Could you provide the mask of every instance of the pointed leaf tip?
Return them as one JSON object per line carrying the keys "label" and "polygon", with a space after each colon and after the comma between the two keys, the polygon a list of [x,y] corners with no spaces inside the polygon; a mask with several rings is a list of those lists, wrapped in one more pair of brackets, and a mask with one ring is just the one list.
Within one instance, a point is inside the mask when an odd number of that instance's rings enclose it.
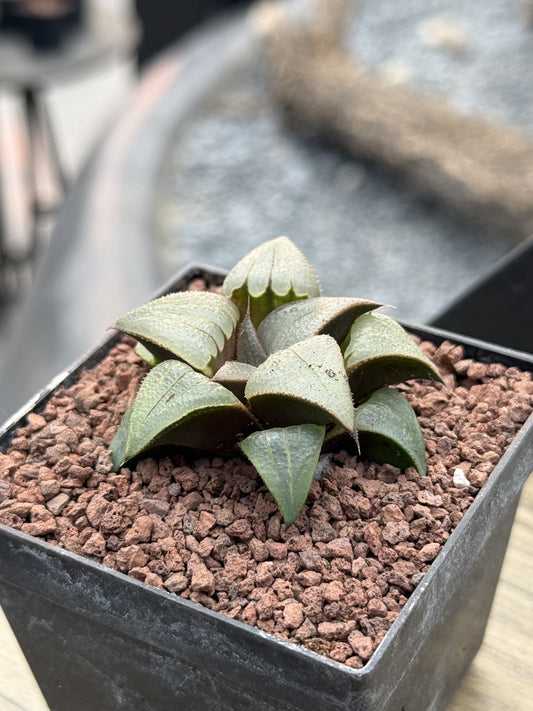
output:
{"label": "pointed leaf tip", "polygon": [[364,299],[349,297],[323,297],[319,296],[283,304],[267,315],[258,328],[258,336],[267,354],[286,348],[300,341],[315,335],[331,335],[339,344],[343,341],[355,319],[367,311],[379,308],[381,304]]}
{"label": "pointed leaf tip", "polygon": [[320,454],[326,427],[310,424],[305,424],[254,432],[239,444],[241,449],[255,467],[280,508],[286,525],[294,523],[306,501]]}
{"label": "pointed leaf tip", "polygon": [[442,380],[438,369],[422,351],[410,335],[400,324],[390,317],[379,313],[372,312],[364,314],[355,320],[343,345],[345,365],[352,391],[356,401],[360,401],[370,393],[384,386],[398,384],[412,378]]}
{"label": "pointed leaf tip", "polygon": [[381,388],[373,393],[365,402],[356,408],[356,420],[362,455],[379,463],[388,463],[403,469],[413,465],[422,476],[426,473],[425,448],[422,431],[414,411],[405,397],[393,388]]}
{"label": "pointed leaf tip", "polygon": [[134,402],[127,412],[111,445],[113,463],[116,468],[153,446],[163,444],[179,444],[204,449],[225,450],[236,445],[238,439],[252,430],[256,424],[250,412],[228,389],[197,372],[181,361],[169,360],[161,363],[152,369],[144,379]]}
{"label": "pointed leaf tip", "polygon": [[250,377],[245,390],[245,395],[253,412],[268,426],[283,426],[307,423],[321,424],[338,423],[351,433],[355,426],[354,408],[340,348],[331,336],[319,335],[297,343],[290,347],[276,352],[260,365]]}

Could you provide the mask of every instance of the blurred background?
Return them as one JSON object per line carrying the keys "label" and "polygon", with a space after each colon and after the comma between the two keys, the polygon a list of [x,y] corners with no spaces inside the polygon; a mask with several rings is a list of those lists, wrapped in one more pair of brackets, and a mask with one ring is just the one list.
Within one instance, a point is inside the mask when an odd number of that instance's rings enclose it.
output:
{"label": "blurred background", "polygon": [[[2,0],[0,22],[0,419],[4,419],[96,342],[119,314],[149,298],[176,270],[193,261],[227,268],[259,242],[285,233],[298,244],[316,268],[325,293],[362,295],[396,307],[395,316],[411,321],[440,324],[465,332],[481,319],[476,315],[464,324],[443,316],[466,294],[505,260],[531,264],[528,238],[533,230],[533,95],[530,78],[533,55],[532,3],[528,0],[488,0],[482,4],[457,0],[358,0],[284,0],[264,2],[141,0]],[[530,343],[507,335],[492,322],[481,337],[528,350]],[[521,305],[529,301],[529,269],[514,280],[514,297]],[[504,293],[504,314],[510,311],[507,289],[490,285],[489,294]]]}

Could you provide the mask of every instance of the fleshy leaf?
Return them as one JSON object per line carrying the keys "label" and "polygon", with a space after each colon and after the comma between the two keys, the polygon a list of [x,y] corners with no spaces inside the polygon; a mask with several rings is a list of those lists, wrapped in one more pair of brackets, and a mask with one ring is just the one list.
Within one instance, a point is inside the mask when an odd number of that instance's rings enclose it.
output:
{"label": "fleshy leaf", "polygon": [[235,266],[227,275],[222,286],[222,294],[231,298],[238,305],[243,319],[248,309],[253,323],[256,328],[263,319],[270,311],[287,302],[320,295],[320,287],[315,272],[305,257],[292,241],[285,237],[280,237],[261,244],[241,260]]}
{"label": "fleshy leaf", "polygon": [[299,425],[254,432],[239,444],[241,449],[255,467],[277,503],[287,526],[291,525],[297,518],[306,500],[318,461],[325,432],[325,427],[312,424]]}
{"label": "fleshy leaf", "polygon": [[115,435],[110,445],[111,456],[114,470],[117,471],[126,460],[126,451],[131,417],[133,409],[133,404],[131,404],[126,411]]}
{"label": "fleshy leaf", "polygon": [[237,326],[239,319],[239,312],[236,306],[226,297],[210,292],[181,292],[170,294],[148,303],[122,316],[115,324],[116,328],[137,338],[157,360],[164,360],[171,357],[177,357],[207,376],[211,376],[225,360],[233,354]]}
{"label": "fleshy leaf", "polygon": [[282,305],[270,313],[261,323],[258,329],[258,336],[268,355],[314,335],[326,334],[332,336],[339,344],[344,340],[354,320],[365,312],[377,308],[382,305],[365,299],[345,297],[315,297]]}
{"label": "fleshy leaf", "polygon": [[253,366],[258,366],[266,359],[267,355],[261,343],[258,338],[256,330],[253,325],[248,312],[242,321],[237,338],[236,354],[237,358],[240,362],[247,363]]}
{"label": "fleshy leaf", "polygon": [[230,391],[197,372],[181,361],[167,360],[153,368],[143,381],[133,405],[127,412],[110,447],[113,455],[113,463],[116,468],[156,444],[181,444],[202,449],[226,450],[234,446],[238,440],[250,432],[255,423],[253,418],[246,408]]}
{"label": "fleshy leaf", "polygon": [[379,463],[388,463],[403,469],[413,465],[422,476],[426,473],[424,440],[422,432],[415,413],[410,404],[402,394],[391,388],[383,388],[376,391],[362,404],[356,408],[356,420],[362,456]]}
{"label": "fleshy leaf", "polygon": [[244,401],[245,397],[245,390],[246,384],[249,378],[256,369],[255,367],[249,364],[236,361],[228,361],[221,367],[213,377],[212,380],[222,385],[232,392],[239,400]]}
{"label": "fleshy leaf", "polygon": [[338,423],[352,433],[355,424],[352,398],[344,368],[342,354],[339,346],[331,336],[319,335],[305,340],[272,354],[250,377],[245,391],[245,395],[254,414],[268,426],[282,426],[307,423],[319,424]]}
{"label": "fleshy leaf", "polygon": [[386,385],[398,384],[412,378],[431,379],[441,381],[441,377],[435,365],[425,355],[404,328],[393,319],[383,314],[367,313],[356,319],[343,345],[345,365],[349,380],[356,402],[360,401],[371,392]]}
{"label": "fleshy leaf", "polygon": [[149,349],[140,342],[137,342],[135,349],[135,353],[147,363],[151,367],[153,367],[159,363],[160,361]]}

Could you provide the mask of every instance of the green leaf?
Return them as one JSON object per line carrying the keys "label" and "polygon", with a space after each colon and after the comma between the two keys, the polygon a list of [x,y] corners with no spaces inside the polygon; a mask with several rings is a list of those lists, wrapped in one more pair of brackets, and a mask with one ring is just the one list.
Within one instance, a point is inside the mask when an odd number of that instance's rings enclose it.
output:
{"label": "green leaf", "polygon": [[393,319],[382,314],[366,313],[356,319],[343,345],[345,365],[352,391],[356,401],[360,401],[371,392],[386,385],[397,384],[413,378],[430,379],[441,381],[441,377],[435,365],[425,355],[407,332]]}
{"label": "green leaf", "polygon": [[421,429],[414,411],[404,396],[396,390],[389,388],[383,388],[376,391],[362,404],[356,408],[356,421],[361,451],[363,456],[379,463],[388,463],[403,469],[413,465],[422,476],[426,473],[424,440]]}
{"label": "green leaf", "polygon": [[318,461],[325,432],[325,427],[312,424],[301,425],[278,428],[253,433],[240,443],[241,449],[255,467],[277,503],[287,526],[291,525],[297,518],[306,500]]}
{"label": "green leaf", "polygon": [[157,360],[164,360],[174,356],[179,358],[207,376],[211,376],[225,360],[233,354],[237,326],[239,321],[239,312],[235,305],[226,297],[210,292],[180,292],[167,295],[146,304],[122,316],[115,324],[116,328],[137,338]]}
{"label": "green leaf", "polygon": [[243,402],[245,399],[245,390],[246,384],[250,376],[255,372],[256,368],[249,364],[236,361],[228,361],[219,369],[212,379],[213,381],[221,384],[229,390]]}
{"label": "green leaf", "polygon": [[314,335],[326,334],[332,336],[339,344],[344,340],[354,320],[367,311],[377,308],[382,304],[362,299],[346,297],[315,297],[282,305],[273,311],[263,320],[258,329],[258,336],[265,349],[266,353],[270,354]]}
{"label": "green leaf", "polygon": [[204,449],[227,450],[254,428],[255,422],[247,408],[227,389],[179,361],[167,360],[158,365],[150,371],[142,383],[134,403],[127,412],[111,444],[114,466],[118,467],[152,446],[163,444],[180,444]]}
{"label": "green leaf", "polygon": [[348,431],[353,432],[355,424],[352,398],[344,368],[342,354],[338,345],[332,337],[319,334],[271,355],[249,378],[245,391],[245,395],[253,412],[268,426],[282,426],[307,423],[320,424],[339,423]]}
{"label": "green leaf", "polygon": [[110,445],[111,456],[114,470],[117,471],[126,460],[126,453],[127,443],[132,412],[133,410],[133,404],[128,407],[125,413],[118,429]]}
{"label": "green leaf", "polygon": [[136,355],[145,361],[150,367],[154,367],[156,365],[161,361],[145,346],[140,342],[136,343],[135,351]]}
{"label": "green leaf", "polygon": [[267,355],[263,347],[258,338],[256,330],[253,325],[248,312],[242,321],[237,339],[237,344],[236,348],[237,354],[237,359],[243,363],[247,363],[253,366],[257,366],[265,360]]}
{"label": "green leaf", "polygon": [[300,250],[286,237],[280,237],[261,244],[241,260],[235,266],[227,275],[222,286],[222,293],[232,299],[238,305],[243,319],[249,307],[251,319],[256,328],[268,313],[282,304],[294,300],[320,295],[320,286],[314,270]]}

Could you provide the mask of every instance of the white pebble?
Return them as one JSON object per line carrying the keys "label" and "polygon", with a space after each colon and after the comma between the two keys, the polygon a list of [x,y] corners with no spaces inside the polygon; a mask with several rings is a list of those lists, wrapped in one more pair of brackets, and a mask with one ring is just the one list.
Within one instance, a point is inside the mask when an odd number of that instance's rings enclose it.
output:
{"label": "white pebble", "polygon": [[461,468],[456,468],[453,475],[453,481],[454,487],[458,488],[462,488],[470,486],[470,482]]}

